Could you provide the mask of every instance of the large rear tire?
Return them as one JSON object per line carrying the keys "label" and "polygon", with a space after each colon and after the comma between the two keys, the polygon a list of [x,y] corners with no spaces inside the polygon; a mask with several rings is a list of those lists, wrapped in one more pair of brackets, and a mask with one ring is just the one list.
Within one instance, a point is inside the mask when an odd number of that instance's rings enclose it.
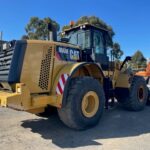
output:
{"label": "large rear tire", "polygon": [[71,84],[69,88],[68,89],[69,91],[67,97],[67,104],[62,108],[57,110],[60,118],[64,124],[71,128],[78,129],[78,130],[85,129],[89,127],[93,126],[97,124],[99,120],[102,115],[104,107],[105,99],[104,92],[102,87],[99,82],[95,79],[91,77],[78,77],[71,80]]}
{"label": "large rear tire", "polygon": [[145,106],[147,101],[148,96],[148,92],[146,83],[143,77],[138,76],[134,76],[132,80],[132,81],[131,85],[129,89],[125,89],[117,88],[116,91],[116,97],[118,101],[122,106],[128,110],[135,111],[139,111],[143,109],[144,109]]}

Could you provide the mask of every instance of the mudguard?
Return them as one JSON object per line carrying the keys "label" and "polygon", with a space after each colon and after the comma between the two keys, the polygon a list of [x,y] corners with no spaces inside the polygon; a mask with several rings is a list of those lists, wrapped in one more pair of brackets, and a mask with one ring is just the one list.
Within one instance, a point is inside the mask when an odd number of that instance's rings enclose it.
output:
{"label": "mudguard", "polygon": [[[62,103],[62,108],[66,103],[66,99],[67,99],[66,97],[68,92],[68,88],[70,83],[71,78],[73,77],[77,70],[83,68],[81,67],[86,67],[89,71],[89,76],[92,76],[96,78],[101,78],[103,81],[104,75],[102,71],[101,66],[97,65],[99,64],[93,63],[81,62],[83,63],[74,63],[65,65],[59,72],[56,77],[53,84],[52,92],[55,96],[55,94],[59,96],[60,98],[60,103]],[[96,69],[93,69],[94,68]]]}

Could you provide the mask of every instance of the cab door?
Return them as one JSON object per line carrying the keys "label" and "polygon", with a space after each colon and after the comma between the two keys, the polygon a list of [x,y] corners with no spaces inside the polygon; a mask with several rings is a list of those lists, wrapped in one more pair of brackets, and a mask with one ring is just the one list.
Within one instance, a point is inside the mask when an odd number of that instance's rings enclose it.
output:
{"label": "cab door", "polygon": [[93,50],[95,57],[95,61],[101,64],[101,65],[104,70],[107,69],[108,69],[108,65],[109,61],[106,50],[105,42],[103,37],[103,33],[100,31],[94,30],[93,33]]}

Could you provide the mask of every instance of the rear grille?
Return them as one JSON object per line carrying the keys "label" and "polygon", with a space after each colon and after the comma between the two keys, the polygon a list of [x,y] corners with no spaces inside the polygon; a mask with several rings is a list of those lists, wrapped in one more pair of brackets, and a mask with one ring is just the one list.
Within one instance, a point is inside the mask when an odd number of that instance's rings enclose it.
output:
{"label": "rear grille", "polygon": [[41,64],[40,76],[39,83],[39,87],[43,90],[48,90],[49,82],[49,80],[51,72],[52,57],[52,47],[49,47],[48,50],[44,50],[43,53],[43,58]]}

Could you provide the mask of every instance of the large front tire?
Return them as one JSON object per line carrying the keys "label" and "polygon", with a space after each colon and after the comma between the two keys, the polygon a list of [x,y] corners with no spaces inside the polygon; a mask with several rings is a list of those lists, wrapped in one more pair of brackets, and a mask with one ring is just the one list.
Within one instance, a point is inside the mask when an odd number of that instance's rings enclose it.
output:
{"label": "large front tire", "polygon": [[148,77],[146,81],[147,85],[148,92],[148,96],[147,105],[150,106],[150,77]]}
{"label": "large front tire", "polygon": [[65,124],[71,128],[78,129],[78,130],[85,129],[92,126],[96,125],[102,115],[104,107],[105,99],[104,92],[102,87],[99,82],[95,79],[90,77],[79,77],[72,79],[70,87],[68,89],[69,91],[67,97],[67,104],[62,108],[57,110],[60,118],[64,124]]}
{"label": "large front tire", "polygon": [[146,83],[143,77],[138,76],[134,76],[132,80],[132,81],[131,85],[129,89],[125,89],[117,88],[116,91],[116,96],[119,103],[125,108],[132,111],[139,111],[143,109],[144,109],[145,106],[147,101],[148,96],[148,92]]}

